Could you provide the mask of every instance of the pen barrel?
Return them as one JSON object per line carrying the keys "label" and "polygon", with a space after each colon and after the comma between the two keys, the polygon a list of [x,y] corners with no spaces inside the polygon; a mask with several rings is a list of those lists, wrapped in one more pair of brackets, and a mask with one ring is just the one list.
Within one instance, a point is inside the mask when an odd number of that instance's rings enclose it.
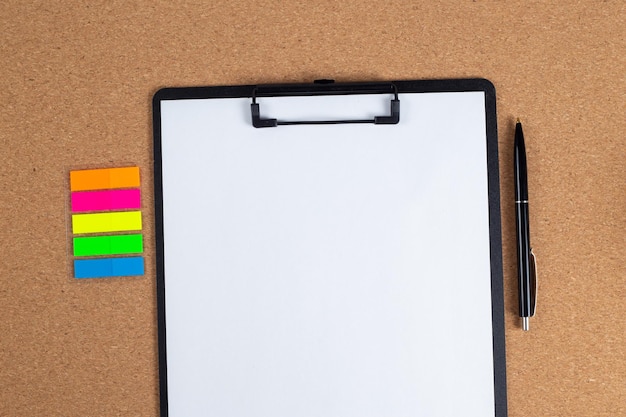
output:
{"label": "pen barrel", "polygon": [[530,317],[532,314],[532,308],[530,260],[529,216],[528,201],[520,202],[519,200],[516,204],[517,251],[518,267],[519,301],[519,313],[520,317]]}

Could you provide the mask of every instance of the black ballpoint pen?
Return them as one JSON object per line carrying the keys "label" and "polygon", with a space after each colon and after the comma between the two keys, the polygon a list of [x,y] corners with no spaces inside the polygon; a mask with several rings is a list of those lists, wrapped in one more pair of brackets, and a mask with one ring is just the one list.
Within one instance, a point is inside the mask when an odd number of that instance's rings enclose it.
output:
{"label": "black ballpoint pen", "polygon": [[516,124],[514,146],[514,167],[517,245],[519,296],[519,314],[522,319],[522,326],[525,331],[529,331],[529,317],[534,316],[536,303],[536,264],[535,257],[530,246],[528,195],[527,172],[526,154],[522,127],[519,118]]}

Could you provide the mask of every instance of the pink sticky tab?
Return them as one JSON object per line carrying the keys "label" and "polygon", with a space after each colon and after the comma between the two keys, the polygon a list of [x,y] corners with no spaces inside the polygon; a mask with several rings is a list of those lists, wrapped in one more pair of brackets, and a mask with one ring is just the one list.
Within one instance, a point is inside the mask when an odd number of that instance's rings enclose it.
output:
{"label": "pink sticky tab", "polygon": [[73,212],[110,210],[137,209],[141,207],[140,189],[121,189],[119,190],[89,191],[75,192],[71,192],[71,204]]}

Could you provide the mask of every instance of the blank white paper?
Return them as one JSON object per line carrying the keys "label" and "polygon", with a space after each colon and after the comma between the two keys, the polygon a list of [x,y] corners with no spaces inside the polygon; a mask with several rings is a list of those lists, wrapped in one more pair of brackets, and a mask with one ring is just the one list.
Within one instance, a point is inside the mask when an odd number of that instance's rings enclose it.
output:
{"label": "blank white paper", "polygon": [[[485,111],[484,92],[400,94],[402,120],[396,125],[283,126],[255,130],[250,123],[250,98],[161,101],[168,402],[170,417],[457,417],[494,416],[494,388]],[[389,113],[389,95],[353,96],[269,98],[259,99],[262,116],[282,119],[370,117]]]}

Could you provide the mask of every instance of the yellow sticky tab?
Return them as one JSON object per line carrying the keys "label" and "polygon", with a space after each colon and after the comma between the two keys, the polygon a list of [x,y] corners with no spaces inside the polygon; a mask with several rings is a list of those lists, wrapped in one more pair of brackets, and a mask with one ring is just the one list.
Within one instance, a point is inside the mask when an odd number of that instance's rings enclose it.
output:
{"label": "yellow sticky tab", "polygon": [[78,214],[72,215],[72,228],[74,234],[97,233],[142,230],[142,219],[140,211],[129,211],[127,212],[117,212],[89,214]]}

